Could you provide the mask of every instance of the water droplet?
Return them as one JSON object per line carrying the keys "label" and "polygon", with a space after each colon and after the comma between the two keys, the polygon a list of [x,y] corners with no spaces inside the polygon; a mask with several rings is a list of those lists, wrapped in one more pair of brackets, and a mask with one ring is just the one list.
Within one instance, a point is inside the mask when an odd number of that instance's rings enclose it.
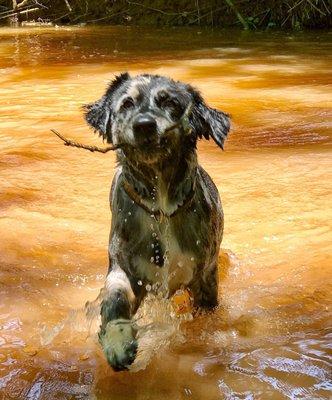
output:
{"label": "water droplet", "polygon": [[155,252],[156,254],[159,253],[159,249],[155,249]]}
{"label": "water droplet", "polygon": [[191,257],[190,260],[193,261],[196,259],[193,257]]}
{"label": "water droplet", "polygon": [[151,257],[150,260],[151,263],[154,263],[154,257]]}
{"label": "water droplet", "polygon": [[119,208],[119,212],[123,211],[121,210],[123,209]]}
{"label": "water droplet", "polygon": [[151,247],[151,248],[155,248],[153,247],[155,246],[152,242]]}
{"label": "water droplet", "polygon": [[124,220],[125,224],[127,222],[127,218],[125,218]]}
{"label": "water droplet", "polygon": [[198,211],[195,209],[192,211],[195,213]]}
{"label": "water droplet", "polygon": [[150,284],[147,284],[146,287],[146,289],[148,292],[151,291],[152,288]]}
{"label": "water droplet", "polygon": [[132,202],[133,205],[135,203],[133,199]]}
{"label": "water droplet", "polygon": [[130,216],[133,214],[129,211],[128,214]]}
{"label": "water droplet", "polygon": [[140,280],[136,283],[140,286],[142,286],[142,284],[143,284],[141,280]]}
{"label": "water droplet", "polygon": [[152,217],[150,218],[154,218],[154,214],[149,215]]}
{"label": "water droplet", "polygon": [[200,240],[197,240],[196,243],[196,245],[199,245],[201,243]]}

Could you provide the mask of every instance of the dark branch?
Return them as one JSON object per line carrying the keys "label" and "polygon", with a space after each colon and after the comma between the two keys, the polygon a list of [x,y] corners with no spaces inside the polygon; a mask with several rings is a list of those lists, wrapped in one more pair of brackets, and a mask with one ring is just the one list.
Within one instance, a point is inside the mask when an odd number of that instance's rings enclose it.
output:
{"label": "dark branch", "polygon": [[88,150],[91,152],[95,152],[106,153],[110,151],[118,149],[120,147],[119,145],[106,147],[104,148],[100,148],[96,146],[85,145],[66,138],[64,136],[54,129],[50,130],[63,141],[65,146],[70,146],[83,149]]}

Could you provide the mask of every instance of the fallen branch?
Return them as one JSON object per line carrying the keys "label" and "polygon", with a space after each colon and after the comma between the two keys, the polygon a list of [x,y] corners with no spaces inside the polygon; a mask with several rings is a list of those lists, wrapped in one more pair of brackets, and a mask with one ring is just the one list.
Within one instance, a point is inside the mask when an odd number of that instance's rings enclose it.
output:
{"label": "fallen branch", "polygon": [[14,16],[28,14],[32,12],[38,11],[41,9],[39,8],[29,8],[29,9],[22,11],[17,11],[13,12],[10,14],[4,15],[6,16],[1,16],[0,19],[2,19],[9,18]]}
{"label": "fallen branch", "polygon": [[90,151],[91,152],[97,152],[106,153],[110,151],[118,149],[120,147],[119,145],[102,148],[95,146],[85,145],[66,138],[64,136],[54,129],[50,130],[63,141],[65,146],[71,146],[73,147],[85,149]]}
{"label": "fallen branch", "polygon": [[308,0],[307,1],[312,7],[313,8],[322,15],[325,16],[327,15],[314,4],[313,5],[312,1]]}
{"label": "fallen branch", "polygon": [[16,7],[13,9],[16,9],[14,10],[19,9],[25,6],[30,0],[23,0],[22,2],[17,4],[17,2],[12,2],[15,3],[16,3]]}
{"label": "fallen branch", "polygon": [[67,7],[70,13],[71,11],[72,13],[72,9],[70,5],[68,0],[64,0]]}

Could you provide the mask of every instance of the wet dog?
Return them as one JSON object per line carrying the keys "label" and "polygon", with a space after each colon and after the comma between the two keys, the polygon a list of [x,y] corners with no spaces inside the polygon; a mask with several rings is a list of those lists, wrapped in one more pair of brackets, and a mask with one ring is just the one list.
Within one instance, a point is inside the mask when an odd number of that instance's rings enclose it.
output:
{"label": "wet dog", "polygon": [[213,139],[218,146],[222,148],[230,127],[228,114],[207,106],[199,92],[189,85],[161,76],[144,74],[134,77],[125,72],[113,80],[100,100],[86,106],[86,121],[105,139],[116,147],[118,167],[112,185],[110,199],[112,214],[112,222],[109,245],[109,267],[101,310],[101,323],[99,339],[109,363],[115,371],[126,369],[134,361],[137,349],[136,332],[131,320],[148,290],[161,290],[169,297],[180,288],[188,288],[194,297],[194,306],[212,310],[217,304],[218,281],[217,266],[218,254],[223,232],[223,214],[218,191],[210,177],[197,163],[196,146],[198,138]]}

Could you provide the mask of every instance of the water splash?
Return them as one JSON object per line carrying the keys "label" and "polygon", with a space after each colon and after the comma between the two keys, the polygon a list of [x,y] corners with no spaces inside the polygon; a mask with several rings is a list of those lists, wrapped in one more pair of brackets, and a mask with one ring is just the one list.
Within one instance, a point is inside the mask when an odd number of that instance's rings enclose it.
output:
{"label": "water splash", "polygon": [[139,345],[136,359],[129,371],[136,372],[145,369],[155,354],[157,354],[161,349],[166,350],[170,344],[183,343],[185,338],[181,330],[181,326],[182,322],[191,320],[193,316],[189,313],[178,315],[176,314],[171,300],[164,297],[162,291],[156,294],[149,293],[144,300],[135,317],[135,321],[138,327],[138,341]]}

